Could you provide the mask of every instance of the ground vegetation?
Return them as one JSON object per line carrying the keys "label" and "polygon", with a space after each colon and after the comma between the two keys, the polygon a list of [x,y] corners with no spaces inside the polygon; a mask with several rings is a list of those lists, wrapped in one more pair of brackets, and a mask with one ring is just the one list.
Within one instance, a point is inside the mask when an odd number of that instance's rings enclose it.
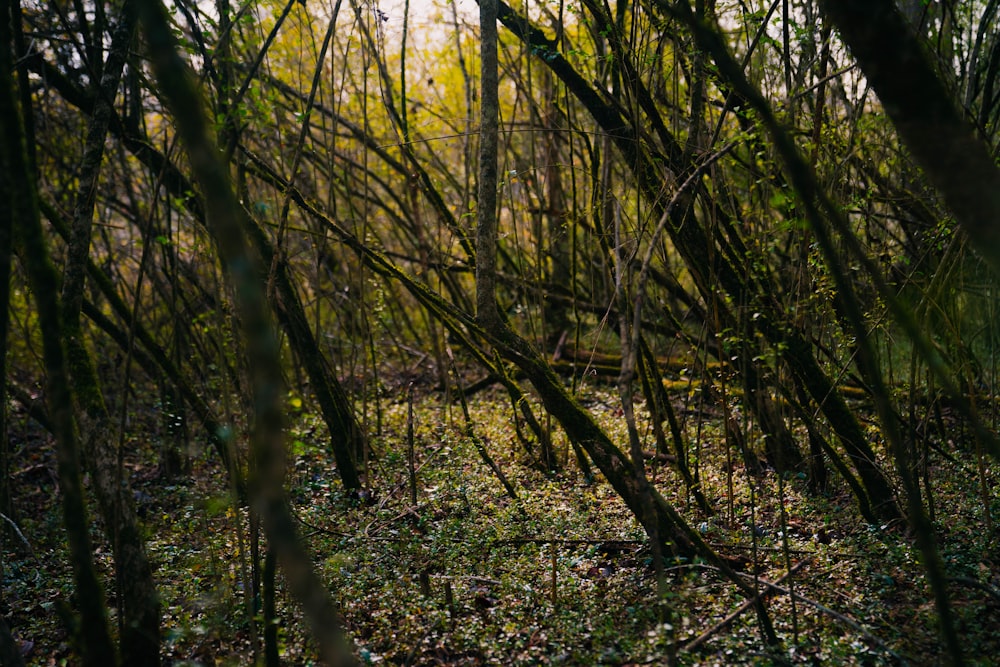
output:
{"label": "ground vegetation", "polygon": [[0,559],[0,663],[5,664],[987,664],[1000,651],[998,531],[998,260],[1000,3],[666,0],[377,4],[355,0],[0,2],[0,198]]}

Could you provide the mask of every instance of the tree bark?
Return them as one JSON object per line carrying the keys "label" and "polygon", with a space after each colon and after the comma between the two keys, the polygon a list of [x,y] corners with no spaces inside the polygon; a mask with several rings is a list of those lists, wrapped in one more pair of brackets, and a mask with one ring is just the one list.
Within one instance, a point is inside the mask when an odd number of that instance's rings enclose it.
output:
{"label": "tree bark", "polygon": [[121,597],[120,650],[123,666],[159,665],[160,605],[131,490],[120,472],[114,431],[94,365],[85,343],[80,317],[90,249],[92,222],[108,127],[114,112],[113,105],[135,32],[136,19],[131,3],[127,2],[121,11],[101,80],[95,91],[95,107],[89,124],[79,177],[80,187],[77,193],[62,286],[61,303],[68,367],[79,406],[78,422],[83,441],[84,463],[94,482],[94,488],[115,561],[115,580]]}
{"label": "tree bark", "polygon": [[10,628],[5,618],[0,617],[0,663],[6,667],[22,667],[25,663],[19,646],[13,636]]}
{"label": "tree bark", "polygon": [[495,330],[503,326],[496,299],[497,204],[498,172],[497,166],[499,109],[498,86],[498,59],[497,0],[480,0],[481,57],[481,95],[479,181],[477,212],[476,257],[476,314],[479,324],[488,330]]}
{"label": "tree bark", "polygon": [[79,645],[84,665],[98,667],[117,664],[117,658],[108,629],[104,595],[94,567],[77,441],[58,300],[58,275],[50,261],[39,214],[36,185],[27,156],[20,110],[10,73],[14,70],[10,49],[12,10],[10,0],[0,0],[0,119],[0,164],[10,184],[12,218],[21,243],[21,255],[37,305],[37,313],[43,348],[43,358],[47,377],[46,399],[57,442],[57,461],[64,521],[74,576],[81,626]]}
{"label": "tree bark", "polygon": [[890,0],[822,0],[821,5],[860,65],[902,138],[954,214],[978,252],[1000,273],[1000,173],[987,146],[955,101],[956,95],[949,91],[925,53],[912,28]]}
{"label": "tree bark", "polygon": [[[10,517],[14,516],[11,505],[9,473],[9,440],[7,432],[7,367],[8,337],[10,317],[10,281],[12,261],[13,225],[13,208],[5,205],[0,207],[0,511]],[[0,182],[0,201],[11,202],[14,195],[10,178],[2,178]],[[9,173],[10,166],[5,159],[1,167],[5,173]],[[9,532],[8,527],[0,528],[5,534]],[[6,20],[6,15],[1,15],[0,20]]]}
{"label": "tree bark", "polygon": [[282,566],[290,591],[302,606],[323,660],[333,667],[356,664],[352,642],[344,633],[341,617],[312,565],[311,557],[300,540],[283,488],[286,468],[283,426],[283,380],[277,336],[270,320],[260,276],[265,275],[259,261],[250,252],[245,236],[248,221],[234,194],[227,167],[220,159],[215,143],[210,138],[201,99],[185,64],[179,57],[164,6],[159,2],[143,2],[141,15],[154,71],[174,116],[180,138],[188,150],[193,172],[205,198],[206,219],[235,290],[237,306],[250,357],[254,404],[252,448],[256,466],[251,484],[251,501],[260,514],[269,542]]}

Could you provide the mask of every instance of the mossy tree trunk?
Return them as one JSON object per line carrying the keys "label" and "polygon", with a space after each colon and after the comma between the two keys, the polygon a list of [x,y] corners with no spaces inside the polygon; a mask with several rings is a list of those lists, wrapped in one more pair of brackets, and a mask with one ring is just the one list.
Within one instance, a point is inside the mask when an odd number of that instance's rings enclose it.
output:
{"label": "mossy tree trunk", "polygon": [[[864,495],[857,500],[867,521],[885,521],[901,516],[889,483],[881,469],[857,419],[839,396],[830,390],[835,386],[815,358],[809,344],[772,298],[778,291],[766,276],[742,269],[735,261],[743,261],[730,241],[721,237],[718,231],[734,224],[726,216],[727,207],[711,199],[708,189],[699,186],[668,206],[661,194],[668,175],[695,175],[702,169],[698,163],[684,161],[684,153],[648,97],[649,93],[636,78],[637,100],[652,124],[653,133],[640,132],[626,105],[611,105],[575,70],[546,35],[500,0],[500,21],[537,54],[590,113],[617,148],[641,192],[650,203],[654,218],[665,216],[667,234],[687,268],[696,287],[705,302],[716,307],[717,331],[739,330],[736,314],[716,297],[720,293],[727,295],[730,302],[754,310],[753,328],[772,349],[785,351],[781,359],[802,381],[833,427],[864,484]],[[788,429],[774,420],[776,412],[767,396],[747,401],[747,409],[762,414],[761,422],[781,432]],[[717,218],[716,230],[707,229],[695,217],[695,204],[702,200]],[[759,354],[754,342],[744,335],[738,355],[753,358]],[[650,146],[634,138],[653,134],[660,145]],[[626,59],[623,42],[608,38],[612,46],[619,49],[620,60]],[[799,463],[803,457],[785,451],[782,458]],[[790,440],[781,437],[776,443],[787,450]],[[603,11],[592,3],[592,10],[603,16]],[[750,381],[745,383],[755,390],[760,384]],[[601,18],[610,29],[609,19]]]}
{"label": "mossy tree trunk", "polygon": [[652,540],[658,541],[654,553],[664,547],[676,556],[691,558],[701,556],[718,567],[746,594],[759,600],[755,606],[768,643],[777,643],[777,639],[762,603],[752,588],[735,573],[730,564],[709,547],[674,508],[649,484],[641,470],[641,452],[638,465],[634,465],[594,422],[591,416],[568,393],[558,377],[528,342],[511,330],[501,318],[496,300],[497,206],[497,157],[499,104],[497,69],[497,41],[498,0],[480,0],[481,51],[481,73],[480,182],[476,243],[477,253],[476,273],[477,305],[476,319],[492,345],[521,369],[538,392],[547,411],[558,420],[571,440],[581,445],[636,517]]}
{"label": "mossy tree trunk", "polygon": [[[0,511],[8,517],[13,517],[9,481],[9,440],[7,430],[7,367],[10,302],[10,283],[12,262],[13,226],[13,210],[11,206],[0,206]],[[0,201],[11,202],[13,197],[11,178],[2,178],[0,182]],[[0,167],[7,174],[10,167],[5,161]],[[0,529],[6,533],[9,529],[5,526]],[[0,16],[0,20],[6,20],[6,16]]]}
{"label": "mossy tree trunk", "polygon": [[121,452],[117,451],[115,432],[93,361],[85,343],[81,314],[90,248],[92,223],[106,137],[116,95],[135,32],[135,14],[129,1],[122,9],[100,82],[95,87],[95,107],[89,124],[79,177],[80,188],[77,192],[61,292],[62,320],[66,342],[68,368],[79,408],[78,423],[83,443],[85,467],[90,474],[115,561],[115,580],[119,595],[120,652],[123,666],[159,665],[160,605],[131,490],[121,468]]}
{"label": "mossy tree trunk", "polygon": [[201,98],[186,66],[179,56],[165,9],[160,2],[143,2],[141,15],[154,72],[175,119],[179,136],[188,150],[194,176],[204,196],[207,223],[231,279],[250,360],[254,410],[251,443],[255,466],[250,488],[252,505],[259,513],[270,545],[282,567],[289,590],[302,606],[323,660],[333,667],[355,664],[352,641],[344,634],[341,617],[312,565],[311,557],[300,540],[284,489],[286,454],[284,442],[284,396],[280,352],[275,329],[270,319],[261,277],[264,273],[260,262],[249,249],[245,236],[248,222],[236,198],[226,164],[221,160],[215,143],[211,140]]}
{"label": "mossy tree trunk", "polygon": [[83,665],[101,667],[117,664],[118,660],[108,628],[104,594],[94,566],[89,531],[90,524],[83,490],[79,448],[74,421],[73,406],[58,299],[59,277],[50,260],[40,220],[35,179],[28,158],[16,88],[10,74],[14,69],[10,46],[11,42],[10,27],[14,12],[10,0],[0,0],[0,119],[0,165],[9,184],[11,217],[17,234],[20,258],[26,270],[36,304],[47,380],[45,393],[48,412],[56,438],[58,471],[64,522],[76,589],[76,601],[79,614],[79,632],[74,635]]}

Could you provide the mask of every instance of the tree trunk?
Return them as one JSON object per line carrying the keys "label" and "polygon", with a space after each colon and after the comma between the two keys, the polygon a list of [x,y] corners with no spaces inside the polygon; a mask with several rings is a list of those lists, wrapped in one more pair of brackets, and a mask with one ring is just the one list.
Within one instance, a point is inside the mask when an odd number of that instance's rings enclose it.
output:
{"label": "tree trunk", "polygon": [[120,595],[121,664],[128,666],[159,665],[160,605],[131,491],[119,467],[119,456],[115,448],[115,434],[96,372],[84,339],[80,318],[90,249],[92,220],[107,130],[114,111],[112,106],[135,32],[135,14],[128,2],[123,8],[95,98],[95,107],[89,127],[80,173],[80,189],[77,194],[62,287],[62,313],[66,342],[68,368],[80,408],[78,423],[83,442],[85,466],[90,474],[115,561],[115,579]]}
{"label": "tree trunk", "polygon": [[11,630],[5,618],[0,617],[0,663],[5,667],[23,667],[25,663],[20,648],[12,635]]}
{"label": "tree trunk", "polygon": [[[13,225],[13,208],[5,205],[0,207],[0,511],[9,517],[13,517],[10,490],[9,465],[9,440],[7,430],[7,367],[8,337],[10,317],[10,281],[12,261]],[[14,196],[11,179],[3,177],[0,181],[0,201],[11,202]],[[5,158],[0,168],[7,174],[10,168]],[[9,532],[9,527],[0,528],[5,534]],[[1,15],[0,20],[6,20],[6,15]]]}
{"label": "tree trunk", "polygon": [[544,115],[542,127],[543,154],[542,159],[546,191],[544,216],[546,223],[547,238],[536,239],[542,249],[547,247],[547,252],[541,256],[542,261],[548,260],[544,275],[547,283],[543,296],[553,290],[559,298],[545,298],[543,303],[545,318],[546,345],[555,345],[566,332],[570,324],[570,303],[562,296],[573,293],[572,286],[568,225],[570,221],[562,178],[563,163],[560,152],[559,109],[556,100],[557,87],[550,70],[544,68],[542,85],[544,92]]}
{"label": "tree trunk", "polygon": [[246,214],[245,218],[248,236],[266,264],[273,268],[276,296],[270,300],[278,320],[288,335],[290,344],[298,360],[305,369],[328,430],[338,473],[345,488],[351,492],[363,488],[358,462],[363,461],[366,436],[354,413],[351,403],[341,384],[331,371],[329,362],[323,354],[309,325],[307,317],[289,276],[287,262],[280,260],[275,261],[275,250],[261,227]]}
{"label": "tree trunk", "polygon": [[12,10],[9,0],[0,0],[0,118],[4,118],[0,140],[0,165],[10,184],[12,217],[22,245],[21,255],[37,305],[37,315],[42,338],[44,364],[47,376],[46,399],[57,442],[57,458],[64,522],[74,576],[81,626],[79,645],[84,666],[104,667],[117,664],[117,659],[108,629],[104,595],[94,567],[79,457],[58,301],[58,276],[50,261],[40,220],[35,183],[26,155],[21,114],[10,74],[14,68],[10,51]]}
{"label": "tree trunk", "polygon": [[285,466],[283,384],[277,336],[268,316],[260,263],[251,253],[245,237],[248,221],[234,194],[226,165],[220,160],[217,148],[210,137],[201,100],[190,74],[178,54],[165,9],[160,2],[145,2],[141,8],[150,57],[157,79],[173,113],[179,136],[187,149],[195,177],[205,197],[206,219],[235,290],[237,307],[248,347],[255,410],[251,443],[256,466],[251,487],[251,501],[260,514],[270,548],[274,548],[290,591],[302,606],[323,660],[333,667],[356,664],[352,642],[344,633],[341,617],[312,565],[311,557],[299,539],[293,517],[284,492]]}
{"label": "tree trunk", "polygon": [[496,262],[498,231],[497,211],[498,167],[498,129],[499,109],[498,86],[498,61],[497,0],[480,0],[481,54],[481,104],[479,178],[479,192],[477,208],[476,263],[475,279],[476,287],[476,316],[480,326],[489,331],[500,330],[503,326],[496,299]]}

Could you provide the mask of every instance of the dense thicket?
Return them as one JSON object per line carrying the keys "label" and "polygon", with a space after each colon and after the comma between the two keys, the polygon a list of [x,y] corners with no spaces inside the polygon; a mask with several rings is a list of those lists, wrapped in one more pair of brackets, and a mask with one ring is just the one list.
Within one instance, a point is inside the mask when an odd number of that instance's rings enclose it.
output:
{"label": "dense thicket", "polygon": [[[183,478],[206,446],[248,522],[254,593],[273,587],[275,558],[330,661],[349,661],[351,646],[298,538],[284,496],[283,410],[314,405],[344,497],[359,501],[380,494],[382,410],[409,386],[437,391],[450,403],[495,383],[509,396],[516,443],[527,465],[572,484],[601,475],[616,490],[651,540],[657,577],[672,559],[699,559],[717,568],[754,604],[765,644],[779,645],[768,610],[724,545],[709,545],[646,471],[649,458],[668,461],[700,513],[734,515],[733,498],[705,498],[699,479],[699,453],[668,390],[679,384],[720,406],[727,459],[755,475],[770,470],[819,494],[842,488],[857,508],[857,520],[884,527],[906,522],[928,574],[948,658],[962,661],[932,522],[948,509],[935,506],[929,452],[961,451],[977,457],[983,521],[993,531],[998,371],[996,161],[1000,107],[1000,8],[996,2],[622,1],[512,4],[482,0],[482,21],[460,5],[386,7],[358,2],[174,2],[168,17],[155,1],[4,4],[3,63],[3,216],[0,221],[3,393],[53,433],[80,600],[98,606],[85,512],[93,504],[113,555],[117,630],[84,608],[79,651],[93,664],[106,664],[109,636],[118,637],[120,662],[151,665],[158,660],[160,607],[125,466],[137,408],[159,413],[156,463],[164,480]],[[629,442],[616,442],[581,400],[598,375],[616,379]],[[0,510],[17,521],[5,486]],[[91,496],[80,492],[81,462]],[[485,446],[479,453],[503,479]]]}

